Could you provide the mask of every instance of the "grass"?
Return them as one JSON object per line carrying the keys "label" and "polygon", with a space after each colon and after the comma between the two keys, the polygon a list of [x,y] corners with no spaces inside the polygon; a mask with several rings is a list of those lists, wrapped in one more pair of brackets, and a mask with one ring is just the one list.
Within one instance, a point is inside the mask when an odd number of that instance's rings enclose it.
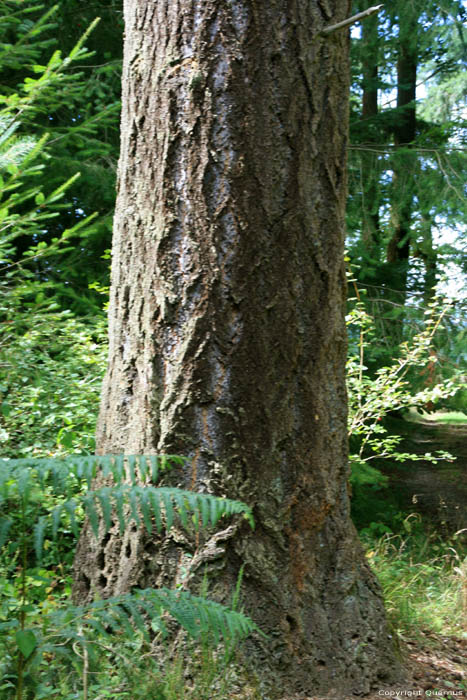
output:
{"label": "grass", "polygon": [[[467,639],[467,551],[457,538],[445,541],[436,533],[423,533],[417,516],[410,516],[406,520],[407,531],[403,534],[388,534],[378,539],[364,534],[363,540],[367,550],[367,557],[381,584],[389,620],[396,633],[402,638],[415,637],[423,630]],[[414,532],[408,532],[415,523]]]}
{"label": "grass", "polygon": [[405,416],[406,420],[413,422],[435,423],[450,424],[467,424],[467,415],[461,411],[439,411],[431,413],[420,413],[415,409],[411,408]]}

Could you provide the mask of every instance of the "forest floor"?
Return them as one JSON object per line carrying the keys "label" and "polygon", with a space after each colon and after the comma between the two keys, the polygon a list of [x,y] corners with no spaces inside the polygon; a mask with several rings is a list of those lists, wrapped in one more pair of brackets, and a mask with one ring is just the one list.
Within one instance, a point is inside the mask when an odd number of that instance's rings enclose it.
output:
{"label": "forest floor", "polygon": [[404,463],[404,468],[390,474],[390,485],[399,495],[399,505],[404,512],[417,512],[433,524],[441,535],[449,536],[467,527],[467,422],[448,424],[431,420],[411,424],[405,421],[398,422],[397,428],[405,437],[402,448],[415,453],[435,452],[439,450],[446,450],[455,457],[455,461],[443,460],[435,464],[425,461]]}
{"label": "forest floor", "polygon": [[[378,700],[382,698],[397,697],[446,698],[467,698],[467,639],[448,637],[430,632],[421,633],[419,638],[406,642],[406,650],[404,656],[407,679],[398,685],[379,688],[370,695],[364,696],[366,700]],[[399,691],[398,695],[393,691]]]}

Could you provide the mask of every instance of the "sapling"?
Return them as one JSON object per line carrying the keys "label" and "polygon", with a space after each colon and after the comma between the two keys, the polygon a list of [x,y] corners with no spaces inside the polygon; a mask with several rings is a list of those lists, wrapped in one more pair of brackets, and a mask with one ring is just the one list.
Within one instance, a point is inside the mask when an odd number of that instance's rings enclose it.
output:
{"label": "sapling", "polygon": [[[358,329],[358,339],[356,352],[350,354],[347,364],[348,413],[348,431],[351,447],[352,481],[356,484],[385,482],[385,477],[369,463],[376,459],[391,459],[399,462],[421,460],[433,462],[454,459],[450,453],[441,450],[419,454],[404,452],[399,449],[403,436],[390,434],[383,421],[388,414],[398,410],[407,410],[412,407],[418,407],[453,396],[459,388],[453,380],[446,380],[414,392],[409,381],[409,372],[415,368],[419,369],[434,362],[435,356],[430,352],[435,334],[450,307],[447,302],[437,299],[430,305],[425,314],[423,329],[409,341],[401,343],[391,364],[379,368],[372,376],[365,363],[366,353],[375,341],[375,327],[373,319],[367,312],[359,289],[352,279],[356,293],[355,304],[347,317],[347,324]],[[352,450],[356,444],[358,450]]]}

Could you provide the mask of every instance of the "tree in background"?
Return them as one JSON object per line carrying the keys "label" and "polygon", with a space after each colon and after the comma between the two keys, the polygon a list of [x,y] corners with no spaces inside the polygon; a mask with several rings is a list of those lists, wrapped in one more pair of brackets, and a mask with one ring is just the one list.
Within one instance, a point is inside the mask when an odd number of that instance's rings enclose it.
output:
{"label": "tree in background", "polygon": [[[0,3],[2,43],[0,58],[2,73],[0,88],[4,108],[14,113],[17,108],[16,100],[23,100],[16,132],[38,140],[45,137],[47,144],[42,157],[48,166],[41,171],[43,192],[52,191],[80,171],[80,176],[69,191],[66,206],[62,204],[59,217],[49,218],[47,224],[33,233],[17,232],[14,252],[10,256],[10,263],[18,266],[33,245],[49,246],[52,240],[61,238],[64,231],[87,219],[91,215],[99,214],[93,226],[87,226],[68,240],[68,244],[35,258],[32,268],[37,279],[48,280],[48,297],[82,315],[98,312],[102,302],[96,292],[88,290],[89,282],[107,283],[109,266],[100,258],[110,246],[111,219],[113,214],[116,165],[118,154],[118,125],[120,77],[121,31],[118,24],[121,15],[98,3],[84,10],[73,1],[60,5],[51,5],[47,13],[39,2],[25,4],[16,0],[4,0]],[[90,49],[73,61],[62,62],[95,19],[99,9],[104,10],[105,25],[95,38],[92,32],[86,39]],[[42,75],[52,56],[56,65],[62,60],[59,74],[46,86]]]}
{"label": "tree in background", "polygon": [[190,2],[148,4],[137,0],[126,6],[122,146],[114,236],[110,326],[110,361],[104,385],[98,431],[98,453],[179,453],[189,458],[180,482],[198,490],[244,499],[253,509],[257,526],[253,535],[238,522],[201,541],[173,529],[162,541],[135,529],[122,539],[116,533],[94,540],[89,530],[81,539],[75,563],[75,598],[109,595],[139,585],[175,581],[180,570],[204,572],[217,599],[228,599],[243,565],[243,602],[269,637],[268,646],[251,646],[251,661],[272,693],[338,689],[367,692],[373,680],[389,675],[394,664],[379,590],[362,554],[349,515],[344,362],[346,346],[344,318],[345,284],[343,262],[348,71],[348,38],[345,31],[321,38],[318,30],[348,16],[346,0],[325,11],[319,2]]}
{"label": "tree in background", "polygon": [[[465,85],[465,46],[462,23],[465,13],[462,3],[452,0],[442,3],[400,2],[392,0],[377,14],[365,21],[359,38],[353,38],[354,93],[352,99],[349,221],[351,258],[360,265],[359,282],[369,287],[371,299],[380,300],[376,314],[379,319],[382,335],[393,335],[393,344],[405,338],[411,326],[402,322],[406,303],[412,304],[413,295],[426,305],[432,299],[439,277],[460,251],[436,241],[442,229],[459,230],[465,220],[465,199],[463,195],[465,160],[460,133],[459,108],[465,98],[461,85]],[[446,80],[451,87],[448,100],[433,99]],[[427,83],[429,99],[417,98],[416,88]]]}
{"label": "tree in background", "polygon": [[[85,85],[72,68],[77,62],[89,59],[89,53],[83,45],[91,30],[81,37],[66,56],[51,47],[56,44],[47,36],[55,29],[56,6],[44,13],[37,4],[24,7],[22,3],[7,0],[2,6],[0,65],[3,81],[0,106],[0,369],[0,440],[3,456],[48,455],[68,449],[93,450],[94,413],[90,405],[98,400],[101,365],[105,351],[100,307],[85,296],[81,297],[70,282],[69,270],[73,257],[80,254],[83,242],[94,236],[96,214],[86,217],[73,214],[77,201],[72,192],[80,173],[63,170],[57,164],[57,144],[80,135],[83,126],[83,139],[93,139],[96,125],[62,125],[45,132],[44,123],[52,119],[62,99],[81,97]],[[94,312],[85,322],[75,318],[69,307],[75,299],[78,312]],[[93,271],[82,269],[81,274],[87,283]],[[66,181],[56,179],[57,172],[63,177]]]}

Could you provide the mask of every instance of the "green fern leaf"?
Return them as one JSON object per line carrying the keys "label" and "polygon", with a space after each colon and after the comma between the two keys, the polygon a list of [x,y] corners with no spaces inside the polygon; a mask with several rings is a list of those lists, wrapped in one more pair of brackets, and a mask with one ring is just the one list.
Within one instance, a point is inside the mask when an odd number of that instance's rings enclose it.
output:
{"label": "green fern leaf", "polygon": [[212,525],[215,525],[221,516],[221,514],[222,514],[220,505],[217,499],[211,498],[210,499],[210,518]]}
{"label": "green fern leaf", "polygon": [[149,495],[146,488],[142,488],[139,493],[139,499],[140,507],[146,529],[149,534],[152,532],[153,526],[151,518],[151,503],[149,499]]}
{"label": "green fern leaf", "polygon": [[119,530],[121,536],[125,530],[125,528],[124,501],[125,503],[124,494],[121,488],[114,488],[112,491],[112,495],[119,523]]}
{"label": "green fern leaf", "polygon": [[139,479],[144,483],[146,482],[148,475],[148,465],[144,456],[143,455],[133,457],[135,464],[135,472],[138,478],[139,473]]}
{"label": "green fern leaf", "polygon": [[97,633],[105,639],[109,639],[110,637],[109,631],[106,628],[102,620],[102,616],[97,617],[89,617],[86,621],[86,625],[93,628]]}
{"label": "green fern leaf", "polygon": [[137,477],[138,477],[136,469],[136,457],[132,455],[127,457],[127,476],[130,480],[132,485],[136,485],[137,481]]}
{"label": "green fern leaf", "polygon": [[148,489],[147,491],[149,500],[151,504],[152,508],[152,514],[155,520],[156,524],[157,531],[161,533],[162,527],[162,522],[160,510],[160,500],[155,489]]}
{"label": "green fern leaf", "polygon": [[199,502],[202,520],[202,524],[205,528],[209,525],[210,517],[210,505],[208,499],[202,498]]}
{"label": "green fern leaf", "polygon": [[159,459],[157,455],[151,455],[146,458],[149,464],[151,473],[151,480],[153,483],[157,483],[159,476]]}
{"label": "green fern leaf", "polygon": [[95,492],[91,492],[85,496],[83,504],[90,522],[93,532],[96,538],[98,536],[99,526],[99,520],[97,511],[95,505]]}
{"label": "green fern leaf", "polygon": [[170,493],[171,490],[166,488],[159,489],[161,494],[165,512],[166,524],[166,528],[168,531],[172,527],[174,520],[174,512],[171,494]]}
{"label": "green fern leaf", "polygon": [[3,547],[8,537],[8,533],[11,527],[13,521],[11,519],[4,517],[0,517],[0,549]]}
{"label": "green fern leaf", "polygon": [[[115,478],[118,484],[124,481],[126,477],[125,462],[125,457],[122,455],[112,456],[111,461],[112,459],[114,463],[114,468]],[[132,482],[133,484],[133,479]]]}
{"label": "green fern leaf", "polygon": [[121,481],[121,471],[119,470],[119,466],[116,460],[115,460],[110,456],[105,455],[103,456],[95,457],[95,468],[100,470],[101,474],[104,478],[112,477],[115,483],[119,484]]}
{"label": "green fern leaf", "polygon": [[138,511],[138,495],[140,488],[138,487],[134,487],[127,490],[127,494],[129,502],[131,514],[131,518],[138,526],[140,523],[140,519]]}
{"label": "green fern leaf", "polygon": [[[182,524],[186,529],[188,526],[188,522],[186,506],[187,504],[187,499],[184,493],[178,491],[174,491],[173,496],[176,506],[177,513],[179,516]],[[191,510],[196,511],[198,506],[192,502],[192,506]]]}
{"label": "green fern leaf", "polygon": [[70,519],[70,526],[72,531],[76,538],[80,537],[79,536],[79,528],[76,519],[76,510],[78,506],[78,502],[74,499],[71,499],[64,503],[64,507]]}
{"label": "green fern leaf", "polygon": [[94,492],[97,499],[100,505],[102,515],[104,522],[105,530],[107,531],[111,528],[112,520],[112,503],[111,499],[112,489],[108,487],[102,487],[102,488]]}
{"label": "green fern leaf", "polygon": [[122,611],[126,610],[129,618],[131,618],[133,622],[136,627],[143,635],[147,639],[149,638],[147,626],[140,612],[137,598],[131,596],[127,596],[121,603],[118,610]]}
{"label": "green fern leaf", "polygon": [[28,503],[31,486],[31,478],[33,474],[32,470],[25,469],[21,469],[16,477],[17,485],[17,491],[24,503]]}
{"label": "green fern leaf", "polygon": [[52,535],[54,539],[56,539],[59,527],[60,526],[61,514],[63,508],[63,504],[59,504],[53,509],[52,514]]}
{"label": "green fern leaf", "polygon": [[44,534],[46,529],[47,523],[46,518],[43,516],[38,519],[38,520],[34,527],[34,548],[36,553],[37,561],[40,562],[42,558],[43,545],[44,539]]}

